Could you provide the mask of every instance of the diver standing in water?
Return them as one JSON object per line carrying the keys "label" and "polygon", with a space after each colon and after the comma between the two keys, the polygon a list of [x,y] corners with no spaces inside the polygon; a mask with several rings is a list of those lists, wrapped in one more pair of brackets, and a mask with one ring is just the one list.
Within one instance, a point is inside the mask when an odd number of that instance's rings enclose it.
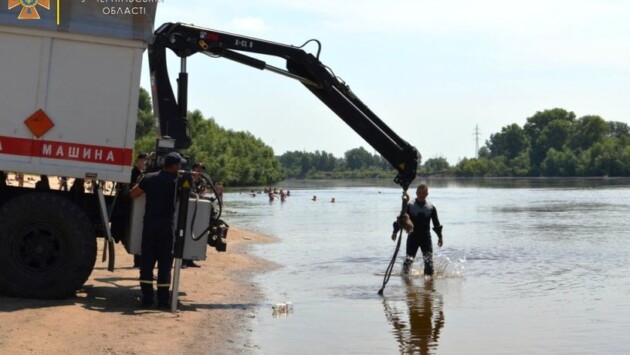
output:
{"label": "diver standing in water", "polygon": [[[415,202],[407,204],[407,214],[413,224],[413,229],[409,234],[407,238],[406,249],[406,258],[403,265],[403,274],[408,274],[410,270],[419,248],[421,249],[424,262],[424,276],[433,276],[433,252],[430,228],[431,221],[434,227],[433,229],[438,236],[438,247],[442,247],[443,243],[442,226],[439,221],[436,206],[426,199],[428,195],[428,185],[422,184],[417,187]],[[399,229],[404,226],[398,221],[394,223],[394,232],[391,238],[395,240],[395,236]]]}

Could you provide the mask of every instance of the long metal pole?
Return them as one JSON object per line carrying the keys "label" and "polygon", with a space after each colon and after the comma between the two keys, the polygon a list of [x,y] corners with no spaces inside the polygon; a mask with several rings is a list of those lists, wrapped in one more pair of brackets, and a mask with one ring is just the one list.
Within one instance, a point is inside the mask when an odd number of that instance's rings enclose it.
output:
{"label": "long metal pole", "polygon": [[180,276],[183,254],[188,211],[188,204],[192,183],[192,176],[190,171],[186,170],[181,178],[181,189],[179,195],[179,207],[175,239],[173,248],[174,262],[175,260],[174,268],[175,268],[173,280],[171,300],[171,311],[176,313],[178,299]]}
{"label": "long metal pole", "polygon": [[[180,277],[185,239],[185,234],[187,219],[189,198],[192,185],[192,176],[190,171],[186,170],[181,178],[181,189],[179,195],[179,208],[175,241],[173,248],[174,260],[174,273],[171,298],[171,312],[176,313],[177,309]],[[178,83],[178,102],[180,106],[181,119],[185,119],[187,112],[187,87],[186,58],[182,58],[180,64],[180,73]]]}
{"label": "long metal pole", "polygon": [[175,258],[174,267],[174,273],[172,290],[171,305],[171,312],[174,313],[177,311],[178,297],[179,289],[180,271],[181,273],[182,259],[180,258]]}

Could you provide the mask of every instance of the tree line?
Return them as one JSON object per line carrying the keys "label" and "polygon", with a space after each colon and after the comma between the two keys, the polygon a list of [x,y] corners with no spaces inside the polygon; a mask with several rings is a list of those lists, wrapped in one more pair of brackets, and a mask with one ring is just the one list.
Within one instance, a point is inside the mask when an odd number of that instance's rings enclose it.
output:
{"label": "tree line", "polygon": [[[630,176],[630,126],[624,122],[608,121],[597,115],[586,115],[578,118],[575,113],[561,108],[555,108],[537,112],[527,119],[523,127],[515,123],[502,127],[501,131],[493,134],[480,149],[476,158],[464,158],[451,166],[445,157],[434,157],[426,160],[417,168],[420,175],[440,175],[464,177],[587,177],[610,176]],[[288,152],[279,157],[285,177],[298,178],[342,178],[365,177],[390,177],[396,174],[393,169],[380,155],[371,154],[361,147],[346,152],[343,158],[336,158],[327,152]]]}
{"label": "tree line", "polygon": [[588,115],[577,118],[574,113],[561,108],[555,108],[537,112],[527,119],[522,127],[515,123],[502,127],[501,131],[491,135],[479,152],[479,158],[463,159],[451,169],[454,174],[460,176],[535,176],[558,177],[578,176],[583,177],[608,176],[630,176],[630,128],[625,122],[606,121],[598,115]]}
{"label": "tree line", "polygon": [[278,157],[285,178],[329,179],[342,178],[387,178],[396,176],[394,170],[388,162],[381,156],[377,154],[373,154],[362,147],[347,150],[342,158],[336,158],[333,154],[322,151],[311,152],[295,151],[287,152]]}
{"label": "tree line", "polygon": [[[200,162],[204,164],[207,171],[215,181],[220,181],[226,186],[249,185],[268,185],[283,179],[282,170],[272,148],[248,132],[234,131],[221,127],[211,118],[204,118],[199,109],[188,113],[189,126],[192,137],[192,145],[188,148],[179,152],[193,162]],[[149,152],[154,150],[156,142],[155,120],[153,116],[150,94],[142,88],[140,92],[138,118],[136,128],[136,143],[134,148],[136,152]]]}
{"label": "tree line", "polygon": [[[502,127],[501,131],[493,134],[480,149],[476,158],[464,158],[451,166],[444,157],[432,157],[419,166],[418,173],[424,175],[445,175],[469,177],[495,176],[500,177],[551,176],[630,176],[630,127],[624,122],[608,122],[596,115],[589,115],[578,118],[574,113],[561,108],[556,108],[537,112],[527,119],[522,127],[515,123]],[[379,154],[371,153],[362,147],[347,150],[340,159],[327,151],[290,151],[276,157],[272,148],[248,132],[233,131],[220,126],[211,118],[204,118],[199,109],[188,113],[189,126],[192,133],[192,146],[181,152],[195,162],[203,162],[211,176],[229,186],[270,185],[287,178],[329,179],[342,178],[393,178],[396,174],[394,168]],[[140,92],[135,151],[154,151],[156,135],[150,95],[142,88]]]}
{"label": "tree line", "polygon": [[[276,156],[272,148],[248,132],[228,130],[220,126],[211,118],[204,118],[200,110],[190,111],[187,116],[192,137],[192,146],[180,152],[194,162],[202,162],[213,179],[229,186],[271,185],[284,179],[291,178],[329,179],[338,178],[394,178],[395,172],[388,162],[379,155],[370,153],[362,147],[346,151],[343,158],[338,158],[324,151],[308,152],[293,151]],[[151,97],[145,89],[140,88],[138,118],[136,126],[136,142],[134,148],[136,152],[149,152],[155,150],[156,136],[155,121],[152,110]]]}

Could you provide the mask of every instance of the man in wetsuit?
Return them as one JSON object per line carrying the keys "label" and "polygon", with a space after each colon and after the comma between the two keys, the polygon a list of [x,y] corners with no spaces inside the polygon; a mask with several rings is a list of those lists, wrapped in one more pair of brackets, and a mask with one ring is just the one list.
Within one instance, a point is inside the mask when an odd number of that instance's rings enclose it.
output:
{"label": "man in wetsuit", "polygon": [[[413,223],[413,229],[409,234],[407,238],[406,251],[406,258],[403,265],[403,273],[408,274],[419,247],[423,255],[424,265],[424,276],[433,276],[433,274],[432,242],[430,228],[431,221],[434,227],[433,229],[438,236],[438,247],[442,247],[443,243],[442,226],[439,221],[436,206],[426,199],[428,195],[428,185],[422,184],[417,187],[415,202],[408,204],[406,212]],[[394,237],[400,227],[397,221],[394,225]]]}
{"label": "man in wetsuit", "polygon": [[158,308],[169,308],[169,291],[173,258],[172,252],[173,248],[175,224],[175,207],[177,195],[177,189],[178,171],[186,161],[177,153],[168,153],[164,160],[162,170],[145,175],[140,181],[130,192],[130,197],[135,198],[146,192],[146,202],[143,227],[141,250],[142,254],[140,272],[140,283],[142,294],[142,307],[152,307],[154,297],[153,278],[153,269],[156,263],[158,267],[157,288]]}

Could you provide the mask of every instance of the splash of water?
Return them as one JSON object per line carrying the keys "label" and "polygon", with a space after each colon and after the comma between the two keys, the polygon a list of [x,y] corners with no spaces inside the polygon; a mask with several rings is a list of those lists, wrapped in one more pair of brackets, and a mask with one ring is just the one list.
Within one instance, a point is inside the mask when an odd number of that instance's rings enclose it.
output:
{"label": "splash of water", "polygon": [[[446,255],[442,254],[434,254],[433,259],[434,273],[433,278],[463,278],[465,275],[465,265],[466,261],[465,257],[460,257],[452,259]],[[424,265],[421,258],[414,262],[412,267],[406,276],[417,277],[424,276]],[[405,276],[400,269],[392,273],[395,276]],[[383,271],[375,274],[379,276],[384,275]]]}
{"label": "splash of water", "polygon": [[438,254],[433,256],[434,272],[434,277],[439,278],[463,278],[465,274],[465,268],[464,266],[465,262],[465,258],[458,258],[454,260],[443,254]]}

